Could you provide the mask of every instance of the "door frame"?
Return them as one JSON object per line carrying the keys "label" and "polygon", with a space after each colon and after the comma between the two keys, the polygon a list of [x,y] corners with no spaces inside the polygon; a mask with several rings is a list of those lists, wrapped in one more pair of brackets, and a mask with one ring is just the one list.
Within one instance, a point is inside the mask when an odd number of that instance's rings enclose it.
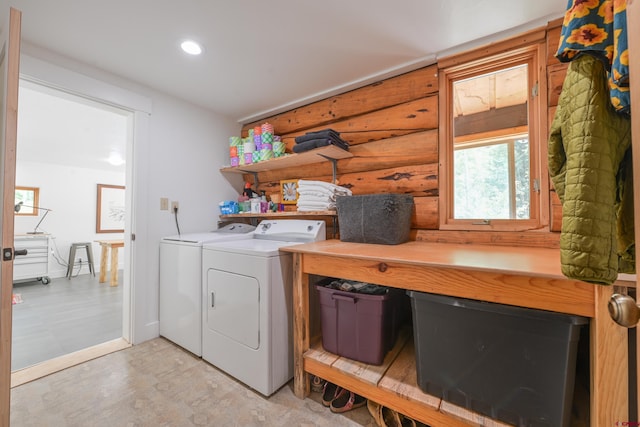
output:
{"label": "door frame", "polygon": [[[15,178],[18,100],[20,56],[21,11],[10,7],[8,19],[2,22],[3,29],[9,33],[2,33],[0,58],[1,68],[2,86],[0,103],[2,104],[0,153],[2,160],[2,177],[0,177],[3,204],[0,237],[2,241],[3,260],[0,267],[0,426],[9,426],[10,420],[10,390],[12,321],[13,266],[14,210]],[[5,258],[8,250],[9,255]]]}
{"label": "door frame", "polygon": [[142,319],[146,314],[140,310],[136,311],[136,306],[145,302],[144,286],[135,286],[136,282],[144,284],[148,250],[147,233],[147,222],[143,220],[148,217],[148,209],[145,192],[147,172],[147,153],[149,141],[148,129],[152,106],[151,99],[134,92],[71,70],[40,59],[31,55],[28,49],[21,54],[21,78],[58,89],[99,102],[132,112],[128,124],[133,139],[127,144],[126,163],[126,180],[125,185],[127,189],[125,204],[127,215],[125,222],[124,269],[126,273],[123,279],[124,292],[123,299],[123,338],[134,345],[149,338],[149,326]]}

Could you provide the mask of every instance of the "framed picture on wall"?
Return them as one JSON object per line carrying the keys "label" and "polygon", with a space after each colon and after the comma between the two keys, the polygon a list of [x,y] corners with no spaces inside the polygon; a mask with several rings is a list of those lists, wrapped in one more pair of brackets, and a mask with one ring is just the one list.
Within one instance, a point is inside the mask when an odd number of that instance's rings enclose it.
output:
{"label": "framed picture on wall", "polygon": [[34,216],[38,215],[39,197],[39,188],[35,187],[29,187],[15,186],[15,215],[30,216]]}
{"label": "framed picture on wall", "polygon": [[298,185],[298,179],[294,180],[281,180],[280,182],[282,202],[284,204],[297,204],[298,195],[297,191]]}
{"label": "framed picture on wall", "polygon": [[96,227],[96,233],[124,233],[125,211],[125,187],[115,185],[97,184],[97,204]]}

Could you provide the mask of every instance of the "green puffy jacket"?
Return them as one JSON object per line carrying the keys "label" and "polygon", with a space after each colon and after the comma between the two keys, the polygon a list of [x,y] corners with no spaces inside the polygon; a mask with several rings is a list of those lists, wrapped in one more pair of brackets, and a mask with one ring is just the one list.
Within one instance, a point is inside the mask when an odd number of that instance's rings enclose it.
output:
{"label": "green puffy jacket", "polygon": [[562,204],[563,213],[560,243],[562,271],[567,277],[600,284],[612,284],[617,278],[618,272],[634,272],[633,201],[630,148],[631,140],[630,119],[615,112],[610,104],[606,70],[599,60],[588,54],[583,54],[570,62],[550,133],[548,157],[550,175]]}

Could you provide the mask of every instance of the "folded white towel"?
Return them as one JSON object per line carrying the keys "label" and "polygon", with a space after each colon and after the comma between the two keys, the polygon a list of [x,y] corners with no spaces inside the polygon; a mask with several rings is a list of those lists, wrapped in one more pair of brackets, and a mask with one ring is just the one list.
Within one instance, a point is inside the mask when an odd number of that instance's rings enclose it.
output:
{"label": "folded white towel", "polygon": [[319,191],[315,189],[305,189],[303,188],[301,192],[299,188],[297,192],[301,195],[305,195],[317,197],[326,197],[333,198],[335,197],[335,193],[330,191]]}
{"label": "folded white towel", "polygon": [[323,211],[327,211],[336,210],[335,207],[335,206],[331,207],[322,208],[308,207],[299,207],[298,206],[297,211],[302,212],[308,212]]}
{"label": "folded white towel", "polygon": [[297,201],[298,204],[306,202],[322,202],[326,203],[330,202],[335,201],[335,197],[334,196],[330,196],[322,195],[321,196],[305,194],[300,194]]}
{"label": "folded white towel", "polygon": [[327,201],[325,202],[318,202],[320,201],[314,202],[310,201],[306,202],[305,201],[297,203],[298,208],[299,207],[314,207],[319,209],[323,209],[328,207],[335,206],[335,203]]}
{"label": "folded white towel", "polygon": [[303,180],[302,179],[298,181],[298,187],[304,187],[309,186],[313,189],[322,188],[330,191],[337,194],[344,195],[352,195],[352,191],[347,188],[343,187],[330,183],[328,183],[323,181]]}

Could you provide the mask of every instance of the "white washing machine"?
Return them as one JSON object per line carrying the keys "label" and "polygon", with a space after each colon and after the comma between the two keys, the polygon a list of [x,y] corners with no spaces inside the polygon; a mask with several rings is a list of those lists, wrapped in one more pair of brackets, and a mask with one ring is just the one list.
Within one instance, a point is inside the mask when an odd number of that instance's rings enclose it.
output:
{"label": "white washing machine", "polygon": [[292,254],[278,251],[284,246],[326,239],[325,221],[301,220],[266,220],[261,222],[253,233],[253,239],[220,243],[216,242],[203,245],[203,301],[206,305],[203,309],[203,337],[202,358],[264,395],[270,396],[293,377],[292,309]]}
{"label": "white washing machine", "polygon": [[255,227],[247,224],[238,223],[226,225],[215,231],[166,237],[161,240],[160,245],[159,307],[159,325],[160,335],[170,340],[198,356],[202,355],[202,246],[204,242],[233,240],[240,239],[249,239]]}

